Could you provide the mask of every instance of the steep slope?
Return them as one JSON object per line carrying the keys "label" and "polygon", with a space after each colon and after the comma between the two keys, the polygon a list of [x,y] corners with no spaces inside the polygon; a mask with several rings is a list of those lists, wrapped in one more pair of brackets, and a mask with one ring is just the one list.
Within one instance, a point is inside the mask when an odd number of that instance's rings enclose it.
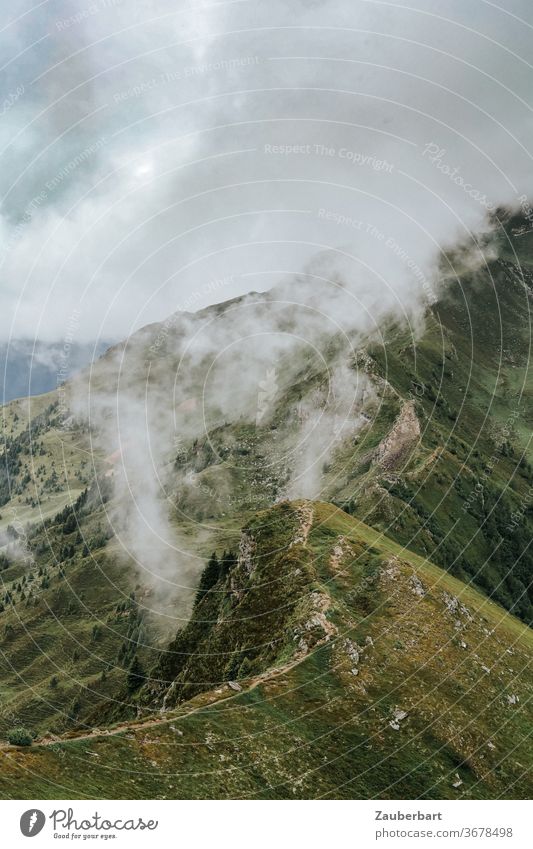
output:
{"label": "steep slope", "polygon": [[[531,791],[529,732],[531,720],[531,631],[478,592],[329,504],[299,502],[279,505],[250,519],[243,532],[239,557],[215,573],[212,562],[204,577],[191,622],[162,655],[149,683],[139,692],[138,705],[144,704],[145,725],[123,725],[78,741],[55,740],[27,751],[10,748],[3,751],[0,787],[5,796],[167,797],[354,798],[526,798]],[[146,703],[164,705],[163,714],[147,714]],[[79,767],[90,759],[90,773]]]}
{"label": "steep slope", "polygon": [[99,462],[98,454],[91,451],[88,429],[84,424],[71,422],[65,427],[66,420],[56,393],[13,401],[2,408],[2,442],[0,449],[0,532],[5,530],[9,524],[19,527],[37,523],[56,514],[67,504],[73,502],[92,479]]}
{"label": "steep slope", "polygon": [[[76,795],[113,796],[310,795],[514,797],[527,794],[529,698],[532,603],[533,470],[531,464],[532,396],[529,307],[532,283],[527,235],[512,235],[522,266],[510,250],[479,272],[449,283],[440,301],[429,308],[415,332],[391,319],[379,335],[340,334],[312,325],[316,350],[292,342],[300,314],[271,295],[254,295],[144,329],[116,347],[59,392],[5,405],[0,493],[0,737],[22,724],[50,744],[24,753],[5,746],[1,774],[7,796]],[[86,751],[104,763],[81,789],[77,775]],[[90,737],[62,745],[68,735]]]}
{"label": "steep slope", "polygon": [[[57,515],[12,541],[5,550],[16,549],[0,561],[2,588],[0,604],[0,735],[4,737],[12,726],[27,725],[37,734],[61,734],[76,728],[89,728],[117,714],[132,713],[126,675],[134,657],[150,667],[178,625],[188,619],[200,565],[191,564],[191,573],[175,591],[167,590],[164,605],[156,595],[150,576],[140,574],[134,561],[125,554],[113,528],[112,483],[103,476]],[[230,544],[236,536],[230,527],[208,531],[190,528],[186,539],[190,548],[198,553],[197,563],[202,564],[213,543],[214,535]]]}
{"label": "steep slope", "polygon": [[490,267],[491,279],[466,278],[449,288],[446,297],[434,308],[423,335],[415,342],[398,332],[382,348],[369,347],[369,366],[387,379],[404,399],[411,398],[418,420],[413,434],[414,450],[391,466],[374,464],[339,491],[332,487],[329,494],[361,518],[448,569],[463,580],[474,580],[478,586],[529,623],[533,620],[532,557],[533,513],[531,451],[532,394],[533,386],[529,362],[531,334],[529,310],[530,289],[515,265],[511,273],[507,263],[497,262]]}
{"label": "steep slope", "polygon": [[[287,364],[283,358],[276,374],[290,376],[271,387],[268,413],[258,420],[221,421],[190,439],[184,438],[176,455],[174,488],[178,513],[204,522],[267,506],[277,499],[302,495],[330,500],[446,568],[463,580],[474,580],[481,589],[529,623],[533,619],[532,554],[533,519],[531,425],[533,421],[533,380],[529,364],[531,335],[529,308],[530,287],[519,266],[503,260],[490,263],[485,271],[449,284],[441,300],[426,313],[423,329],[414,336],[410,330],[392,323],[384,332],[379,343],[370,337],[345,359],[346,386],[353,380],[359,388],[357,415],[346,418],[346,406],[340,405],[322,370],[292,351]],[[340,360],[336,348],[329,351],[330,364]],[[320,431],[320,416],[328,424]]]}

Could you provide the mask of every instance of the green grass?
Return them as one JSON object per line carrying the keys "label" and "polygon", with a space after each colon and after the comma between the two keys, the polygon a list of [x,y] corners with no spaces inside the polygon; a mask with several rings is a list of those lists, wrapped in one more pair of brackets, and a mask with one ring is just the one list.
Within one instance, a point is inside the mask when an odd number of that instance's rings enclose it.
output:
{"label": "green grass", "polygon": [[[526,770],[530,765],[531,675],[527,668],[532,646],[531,631],[472,588],[465,588],[451,576],[328,504],[314,504],[314,519],[307,546],[297,557],[307,563],[306,586],[294,585],[281,573],[287,604],[296,599],[301,618],[293,619],[294,628],[303,626],[310,609],[300,603],[318,589],[332,600],[328,618],[338,630],[328,641],[323,637],[294,665],[284,670],[264,649],[259,659],[268,677],[242,680],[243,692],[234,694],[223,680],[172,709],[161,725],[91,740],[64,742],[23,752],[11,749],[3,751],[0,787],[3,797],[158,798],[466,798],[527,798],[532,788]],[[295,532],[299,504],[261,513],[247,527],[258,539],[252,584],[270,581],[270,607],[280,608],[272,587],[273,569],[289,565],[271,552]],[[259,633],[238,615],[240,607],[254,603],[245,597],[225,614],[237,641],[249,639],[256,646]],[[332,571],[331,555],[341,537],[352,549]],[[215,681],[221,667],[215,655],[189,672],[209,669]],[[353,663],[346,649],[346,640],[359,647],[358,676],[351,674]],[[444,593],[459,598],[468,611],[449,612]],[[199,634],[205,648],[216,649],[218,634]],[[415,573],[427,593],[423,597],[413,594],[411,582]],[[397,731],[390,724],[398,708],[407,712]],[[360,590],[364,577],[370,576],[368,599]],[[506,696],[517,694],[521,701],[511,705]],[[271,634],[266,609],[264,628]],[[226,634],[225,620],[216,627]],[[392,557],[396,572],[389,575]],[[454,789],[457,774],[463,783]]]}

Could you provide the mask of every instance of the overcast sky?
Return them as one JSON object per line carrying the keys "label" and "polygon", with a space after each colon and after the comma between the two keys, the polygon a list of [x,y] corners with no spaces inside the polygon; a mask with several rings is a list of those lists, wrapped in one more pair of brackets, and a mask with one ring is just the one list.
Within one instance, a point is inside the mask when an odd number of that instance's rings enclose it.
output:
{"label": "overcast sky", "polygon": [[439,251],[486,230],[490,211],[500,204],[521,205],[520,196],[533,194],[533,56],[533,9],[530,0],[412,0],[408,3],[367,0],[238,0],[213,3],[172,0],[23,0],[3,10],[0,37],[4,99],[0,106],[1,278],[0,338],[23,337],[60,340],[74,331],[79,341],[120,337],[183,308],[193,310],[247,291],[268,289],[281,278],[309,268],[330,247],[351,259],[343,268],[346,285],[355,289],[370,279],[387,291],[404,294],[434,280]]}

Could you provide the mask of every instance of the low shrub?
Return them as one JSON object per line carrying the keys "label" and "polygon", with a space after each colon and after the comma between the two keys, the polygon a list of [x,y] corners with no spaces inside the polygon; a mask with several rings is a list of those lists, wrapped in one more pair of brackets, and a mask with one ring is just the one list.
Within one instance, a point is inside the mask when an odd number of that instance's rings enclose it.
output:
{"label": "low shrub", "polygon": [[31,746],[33,741],[33,737],[30,731],[22,727],[17,727],[9,731],[7,735],[8,742],[12,745],[23,746]]}

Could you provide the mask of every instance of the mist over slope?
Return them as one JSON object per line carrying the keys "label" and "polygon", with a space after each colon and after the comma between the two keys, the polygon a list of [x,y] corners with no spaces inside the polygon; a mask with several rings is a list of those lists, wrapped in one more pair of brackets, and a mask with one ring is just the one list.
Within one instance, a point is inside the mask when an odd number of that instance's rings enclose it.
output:
{"label": "mist over slope", "polygon": [[[214,792],[207,777],[197,780],[178,764],[193,756],[209,773],[235,754],[235,739],[247,728],[237,771],[230,769],[216,795],[276,797],[319,795],[450,798],[528,795],[526,736],[531,682],[528,669],[531,611],[531,460],[532,386],[529,368],[529,307],[533,281],[531,239],[523,219],[508,218],[506,235],[486,270],[474,268],[444,285],[438,300],[414,310],[410,322],[383,303],[379,330],[368,323],[364,310],[339,309],[337,323],[317,314],[314,303],[289,302],[285,280],[270,293],[246,295],[188,316],[178,313],[125,339],[56,393],[5,404],[2,497],[0,730],[6,737],[17,724],[31,727],[38,743],[28,753],[6,747],[0,778],[7,795],[50,795],[79,787],[74,772],[80,746],[99,757],[85,795],[173,795],[202,798]],[[352,303],[351,295],[338,286],[335,304]],[[124,781],[124,763],[143,775]]]}
{"label": "mist over slope", "polygon": [[[269,293],[247,295],[187,317],[177,313],[164,323],[148,327],[106,354],[83,380],[73,384],[67,397],[77,419],[90,422],[92,447],[107,459],[118,503],[115,519],[123,547],[163,590],[176,578],[175,561],[188,562],[186,542],[177,534],[172,519],[205,525],[289,498],[328,499],[378,525],[457,574],[495,592],[497,600],[531,618],[529,531],[531,510],[529,500],[531,397],[529,367],[531,284],[527,235],[523,237],[519,219],[510,219],[501,242],[491,244],[491,252],[502,254],[482,268],[464,268],[460,280],[447,280],[443,271],[440,299],[428,305],[420,301],[409,316],[402,316],[369,287],[366,308],[362,297],[356,304],[340,275],[334,287],[329,280],[304,300],[305,280],[284,281]],[[502,258],[512,252],[521,251],[521,266]],[[288,296],[302,286],[297,302]],[[368,316],[381,316],[377,326]],[[318,311],[319,301],[330,311]]]}

